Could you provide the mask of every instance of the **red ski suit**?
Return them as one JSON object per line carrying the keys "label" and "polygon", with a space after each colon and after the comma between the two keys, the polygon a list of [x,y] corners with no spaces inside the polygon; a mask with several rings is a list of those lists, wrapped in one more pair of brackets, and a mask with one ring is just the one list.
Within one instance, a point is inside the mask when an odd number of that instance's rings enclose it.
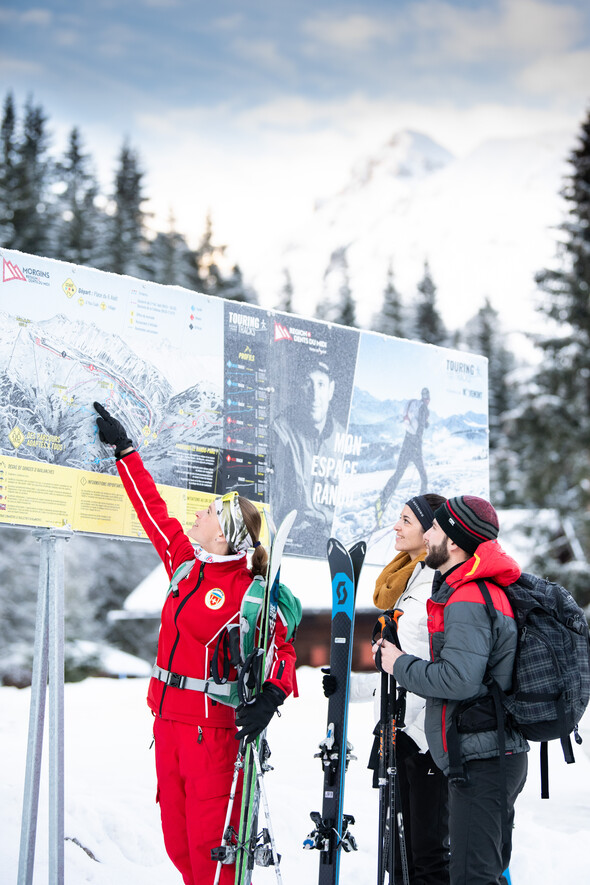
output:
{"label": "red ski suit", "polygon": [[[210,850],[221,843],[237,747],[234,708],[210,700],[204,692],[177,688],[152,677],[149,685],[148,704],[155,716],[154,729],[159,802],[166,850],[187,885],[208,885],[214,881],[216,863],[211,860]],[[162,610],[157,656],[157,666],[173,673],[200,679],[208,678],[211,659],[218,638],[229,623],[238,623],[241,601],[252,580],[245,554],[217,558],[201,550],[197,559],[193,544],[177,519],[169,516],[166,505],[137,452],[133,452],[117,461],[118,470],[129,498],[143,527],[163,562],[170,578],[186,560],[195,561],[192,570],[178,585],[178,595],[168,594]],[[268,678],[287,695],[293,690],[295,682],[295,652],[282,620],[277,617],[275,649]],[[233,865],[223,865],[220,883],[233,883],[235,869]],[[236,829],[239,820],[240,794],[235,799],[232,822]]]}

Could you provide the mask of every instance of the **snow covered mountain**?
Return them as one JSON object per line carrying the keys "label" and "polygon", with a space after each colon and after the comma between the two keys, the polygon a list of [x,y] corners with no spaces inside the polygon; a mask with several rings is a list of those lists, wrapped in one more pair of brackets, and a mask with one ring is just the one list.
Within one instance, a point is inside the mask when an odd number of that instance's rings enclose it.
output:
{"label": "snow covered mountain", "polygon": [[288,268],[294,285],[294,312],[311,315],[328,290],[327,270],[332,256],[345,250],[351,288],[356,301],[358,322],[366,326],[381,306],[388,265],[392,263],[394,281],[406,304],[411,303],[428,259],[443,319],[449,328],[458,328],[489,298],[501,316],[506,330],[530,329],[534,323],[534,274],[554,259],[557,235],[554,227],[563,220],[563,202],[559,194],[568,168],[566,158],[576,142],[571,133],[550,133],[542,137],[487,141],[464,158],[456,158],[426,135],[406,130],[392,137],[379,151],[356,164],[346,185],[334,196],[317,201],[308,222],[292,234],[271,263],[252,278],[263,303],[273,307],[283,282],[283,270]]}

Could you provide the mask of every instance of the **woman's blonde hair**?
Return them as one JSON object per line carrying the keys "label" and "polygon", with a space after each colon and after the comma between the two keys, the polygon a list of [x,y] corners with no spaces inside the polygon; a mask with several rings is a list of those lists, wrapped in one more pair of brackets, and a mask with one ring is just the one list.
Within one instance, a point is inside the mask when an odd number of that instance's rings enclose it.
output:
{"label": "woman's blonde hair", "polygon": [[[259,541],[262,522],[260,512],[250,500],[238,495],[238,500],[248,532],[253,542]],[[268,560],[268,555],[266,549],[261,544],[255,548],[252,555],[251,566],[251,571],[254,576],[259,575],[266,576]]]}

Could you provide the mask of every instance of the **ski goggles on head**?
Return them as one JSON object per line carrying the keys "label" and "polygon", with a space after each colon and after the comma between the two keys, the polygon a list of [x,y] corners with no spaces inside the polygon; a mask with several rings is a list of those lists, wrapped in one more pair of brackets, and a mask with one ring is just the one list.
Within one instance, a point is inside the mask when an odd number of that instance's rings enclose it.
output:
{"label": "ski goggles on head", "polygon": [[238,498],[238,493],[234,491],[214,499],[215,509],[222,531],[232,553],[246,551],[254,545],[245,523]]}

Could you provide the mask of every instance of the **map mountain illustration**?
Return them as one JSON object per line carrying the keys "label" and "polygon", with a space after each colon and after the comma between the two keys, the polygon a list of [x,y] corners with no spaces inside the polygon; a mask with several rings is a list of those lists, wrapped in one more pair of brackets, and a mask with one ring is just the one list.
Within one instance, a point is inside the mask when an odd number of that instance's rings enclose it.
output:
{"label": "map mountain illustration", "polygon": [[[14,455],[18,449],[29,459],[105,472],[109,454],[96,440],[93,400],[105,403],[122,421],[147,463],[151,462],[160,482],[169,482],[175,473],[170,465],[166,466],[166,453],[180,442],[206,446],[220,445],[221,397],[206,384],[198,382],[175,395],[170,384],[154,366],[137,355],[119,336],[110,334],[91,323],[71,320],[60,314],[46,321],[31,322],[0,313],[0,344],[5,371],[0,382],[0,430],[3,439],[11,439],[10,446],[3,445],[2,455]],[[149,453],[157,439],[159,455]]]}

